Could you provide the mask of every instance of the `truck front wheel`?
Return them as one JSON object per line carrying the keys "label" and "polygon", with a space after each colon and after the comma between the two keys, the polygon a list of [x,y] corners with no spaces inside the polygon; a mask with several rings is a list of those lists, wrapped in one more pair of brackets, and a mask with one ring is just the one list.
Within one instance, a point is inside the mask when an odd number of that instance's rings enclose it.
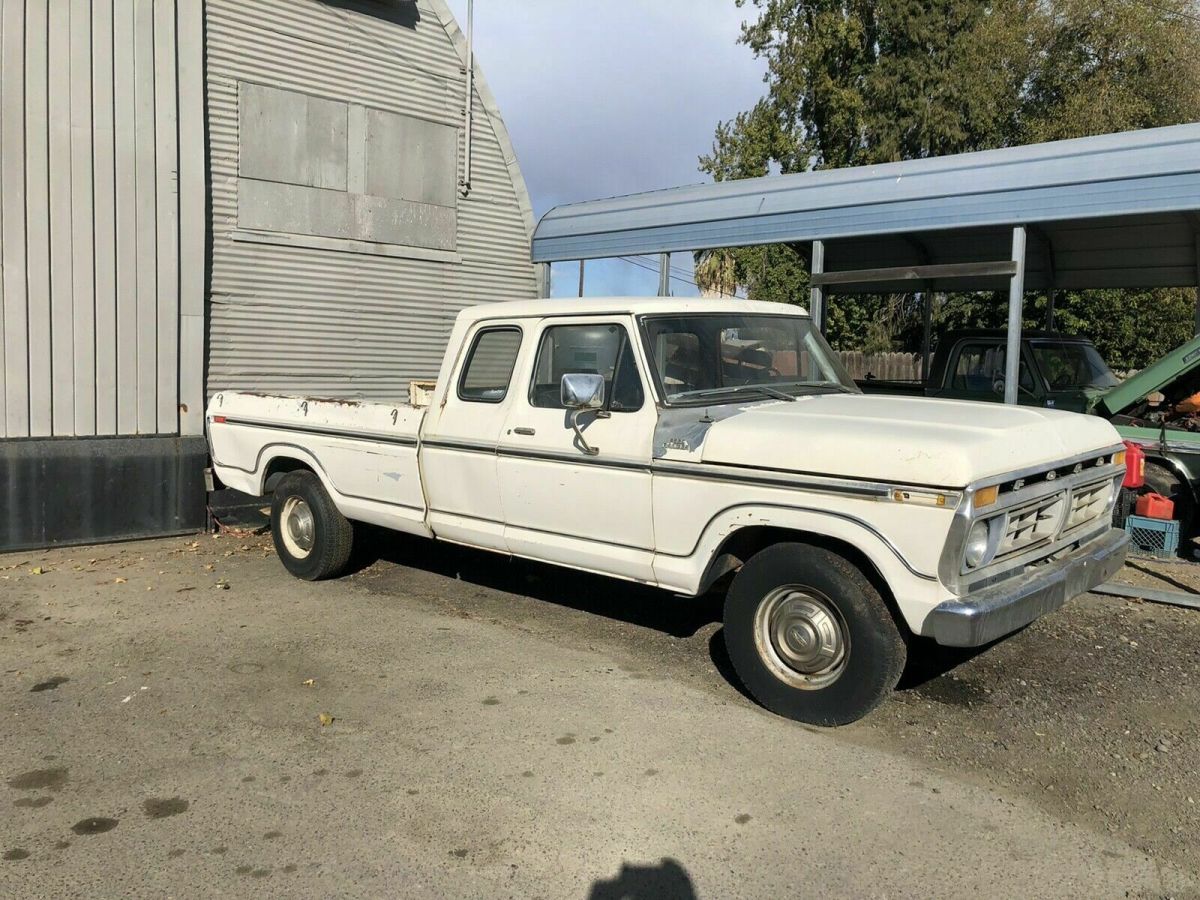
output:
{"label": "truck front wheel", "polygon": [[352,526],[336,507],[318,477],[310,471],[295,471],[282,478],[276,488],[272,505],[271,523],[273,540],[278,555],[286,569],[298,578],[313,581],[336,576],[345,568],[350,556],[353,533]]}
{"label": "truck front wheel", "polygon": [[897,684],[906,660],[906,645],[881,594],[857,566],[830,550],[799,543],[782,543],[768,547],[750,558],[736,575],[725,600],[724,631],[729,658],[746,689],[765,708],[784,717],[821,726],[835,726],[857,721],[879,705]]}

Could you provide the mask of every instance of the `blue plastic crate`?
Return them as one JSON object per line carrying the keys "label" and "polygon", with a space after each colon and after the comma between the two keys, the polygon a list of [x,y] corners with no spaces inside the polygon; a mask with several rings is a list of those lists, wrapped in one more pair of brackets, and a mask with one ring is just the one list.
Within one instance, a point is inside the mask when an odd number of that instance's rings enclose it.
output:
{"label": "blue plastic crate", "polygon": [[1180,525],[1178,521],[1157,519],[1133,515],[1126,517],[1124,528],[1130,534],[1134,552],[1160,558],[1175,558],[1178,553],[1180,534]]}

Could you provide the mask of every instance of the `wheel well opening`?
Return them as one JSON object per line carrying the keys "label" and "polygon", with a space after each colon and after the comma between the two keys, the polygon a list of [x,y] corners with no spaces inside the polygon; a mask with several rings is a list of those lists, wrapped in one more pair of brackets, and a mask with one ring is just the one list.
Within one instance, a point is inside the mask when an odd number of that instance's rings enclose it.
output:
{"label": "wheel well opening", "polygon": [[313,472],[312,466],[302,461],[291,457],[276,457],[269,462],[264,477],[262,492],[264,496],[273,493],[280,480],[286,475],[296,471],[306,471]]}
{"label": "wheel well opening", "polygon": [[907,631],[907,626],[888,584],[874,564],[859,548],[843,540],[808,531],[769,526],[748,526],[736,530],[725,539],[709,564],[701,585],[702,594],[718,581],[738,569],[755,554],[777,543],[790,542],[807,544],[838,554],[856,566],[880,593],[900,629]]}

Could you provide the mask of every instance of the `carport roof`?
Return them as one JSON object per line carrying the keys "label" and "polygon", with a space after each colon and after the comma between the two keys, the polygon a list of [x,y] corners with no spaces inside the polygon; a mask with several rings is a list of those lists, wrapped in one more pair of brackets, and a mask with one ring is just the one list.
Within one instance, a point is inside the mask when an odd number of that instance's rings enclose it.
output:
{"label": "carport roof", "polygon": [[[533,261],[544,262],[775,243],[824,242],[826,272],[1009,259],[1013,225],[1030,225],[1025,281],[1027,289],[1058,288],[1186,286],[1197,284],[1200,223],[1200,123],[904,162],[680,187],[553,208],[539,221],[532,242]],[[920,282],[925,290],[1007,288],[1007,275]],[[913,281],[864,285],[829,285],[833,291],[913,289]]]}

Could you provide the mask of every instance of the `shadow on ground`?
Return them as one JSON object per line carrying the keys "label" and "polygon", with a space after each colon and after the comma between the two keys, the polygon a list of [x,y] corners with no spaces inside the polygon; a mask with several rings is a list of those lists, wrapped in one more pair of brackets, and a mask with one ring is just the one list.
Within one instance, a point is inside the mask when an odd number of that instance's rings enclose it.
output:
{"label": "shadow on ground", "polygon": [[614,878],[594,882],[588,896],[588,900],[697,900],[692,880],[686,870],[675,859],[665,858],[656,865],[644,866],[625,863]]}
{"label": "shadow on ground", "polygon": [[[377,527],[356,525],[355,549],[350,571],[357,573],[380,561],[437,574],[489,589],[522,596],[655,631],[676,639],[691,639],[708,626],[722,622],[724,597],[733,575],[721,579],[708,593],[698,598],[679,597],[653,587],[533,561],[507,557],[441,542],[412,537]],[[908,663],[897,689],[903,691],[919,688],[945,675],[994,646],[975,648],[944,648],[929,639],[912,637]],[[707,648],[712,664],[722,677],[749,698],[736,673],[727,652],[721,627],[709,637]]]}
{"label": "shadow on ground", "polygon": [[360,571],[379,561],[422,570],[486,588],[520,595],[658,631],[676,638],[690,638],[707,625],[721,621],[724,585],[719,585],[701,598],[683,598],[649,586],[551,565],[398,534],[381,528],[356,526],[355,549],[350,571]]}

